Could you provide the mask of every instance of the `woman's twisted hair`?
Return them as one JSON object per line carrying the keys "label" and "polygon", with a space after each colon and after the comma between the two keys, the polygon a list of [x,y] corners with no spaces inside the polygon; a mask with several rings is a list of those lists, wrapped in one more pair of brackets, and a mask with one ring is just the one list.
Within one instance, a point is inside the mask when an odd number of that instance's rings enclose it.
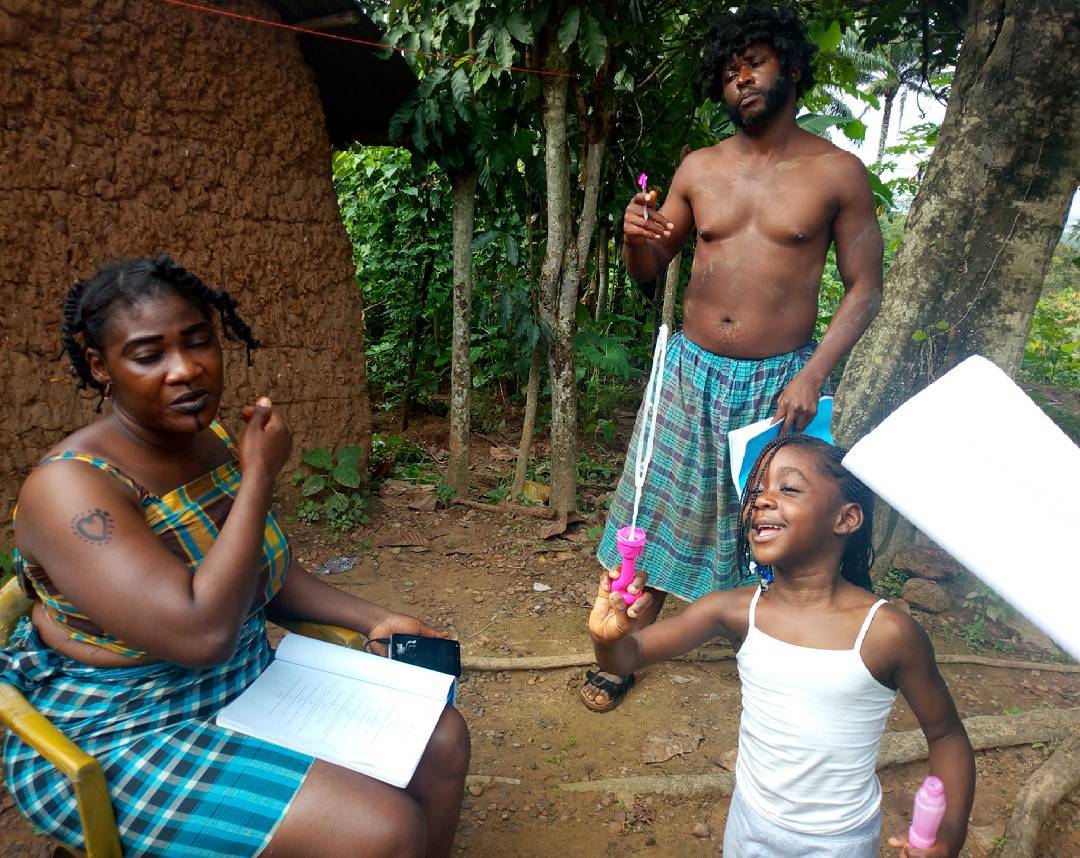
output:
{"label": "woman's twisted hair", "polygon": [[73,373],[78,379],[80,388],[92,387],[102,393],[96,409],[100,412],[106,388],[93,378],[86,355],[87,348],[103,349],[106,328],[115,306],[131,306],[148,297],[172,292],[190,300],[209,320],[212,308],[218,310],[225,338],[245,343],[249,366],[251,362],[251,351],[261,345],[236,310],[237,302],[228,292],[208,286],[194,274],[176,263],[165,253],[153,259],[141,258],[110,263],[100,268],[90,279],[74,283],[64,299],[61,332],[63,347],[71,362]]}
{"label": "woman's twisted hair", "polygon": [[871,490],[840,463],[848,450],[801,433],[793,433],[775,438],[766,445],[756,459],[744,487],[743,504],[738,523],[736,564],[740,570],[747,570],[753,558],[748,537],[756,493],[754,489],[763,479],[776,452],[784,446],[797,446],[814,452],[821,473],[835,481],[844,500],[858,504],[863,512],[863,525],[848,537],[841,559],[841,576],[850,583],[868,590],[873,590],[869,573],[874,559],[874,551],[871,543],[874,496]]}

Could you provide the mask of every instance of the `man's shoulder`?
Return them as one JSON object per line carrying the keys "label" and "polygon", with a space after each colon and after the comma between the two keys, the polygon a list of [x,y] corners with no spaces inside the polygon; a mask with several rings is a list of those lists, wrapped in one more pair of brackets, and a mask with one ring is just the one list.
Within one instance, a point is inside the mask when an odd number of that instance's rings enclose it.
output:
{"label": "man's shoulder", "polygon": [[841,148],[830,141],[805,131],[802,143],[807,148],[807,153],[813,156],[815,161],[823,168],[848,177],[865,176],[866,168],[861,159],[856,155]]}

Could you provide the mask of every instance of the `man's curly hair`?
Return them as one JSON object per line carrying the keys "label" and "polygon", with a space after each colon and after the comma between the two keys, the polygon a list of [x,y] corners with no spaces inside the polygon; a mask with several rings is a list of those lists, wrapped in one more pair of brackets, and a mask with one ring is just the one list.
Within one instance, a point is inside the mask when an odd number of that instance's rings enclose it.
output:
{"label": "man's curly hair", "polygon": [[702,74],[705,96],[717,102],[723,102],[723,74],[725,66],[733,56],[743,53],[752,43],[760,41],[770,44],[778,55],[782,73],[787,74],[796,69],[802,73],[795,85],[797,99],[815,85],[811,59],[818,50],[809,39],[806,28],[793,9],[763,5],[750,5],[734,11],[723,12],[714,20],[710,28],[702,60]]}

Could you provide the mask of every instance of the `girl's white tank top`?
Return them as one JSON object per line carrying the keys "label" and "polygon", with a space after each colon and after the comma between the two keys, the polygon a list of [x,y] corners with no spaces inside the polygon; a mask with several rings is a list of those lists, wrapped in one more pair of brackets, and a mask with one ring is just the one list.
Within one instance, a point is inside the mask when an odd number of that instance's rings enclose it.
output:
{"label": "girl's white tank top", "polygon": [[879,809],[881,790],[874,768],[885,723],[895,701],[896,692],[881,685],[864,665],[859,651],[868,629],[883,599],[872,606],[851,650],[829,650],[798,646],[770,637],[756,628],[755,616],[760,589],[751,600],[747,635],[736,657],[742,688],[742,707],[736,775],[737,788],[749,804],[764,817],[790,830],[811,834],[841,834],[872,819]]}

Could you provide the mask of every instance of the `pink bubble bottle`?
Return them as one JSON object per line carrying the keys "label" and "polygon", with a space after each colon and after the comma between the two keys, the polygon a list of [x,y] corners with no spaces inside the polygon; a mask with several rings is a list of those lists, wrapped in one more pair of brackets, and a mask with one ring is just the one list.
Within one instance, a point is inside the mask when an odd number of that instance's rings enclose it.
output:
{"label": "pink bubble bottle", "polygon": [[913,804],[912,822],[908,834],[908,841],[911,846],[921,849],[927,849],[936,843],[938,829],[945,813],[946,806],[943,782],[937,777],[932,775],[927,777],[916,793]]}
{"label": "pink bubble bottle", "polygon": [[613,591],[621,593],[627,605],[632,605],[640,595],[627,592],[627,588],[634,579],[636,560],[641,556],[646,540],[646,532],[636,527],[639,506],[646,474],[652,456],[668,338],[668,327],[662,324],[658,332],[649,382],[644,397],[642,420],[647,428],[639,438],[634,471],[635,493],[632,517],[630,524],[619,529],[616,534],[617,549],[621,557],[620,576],[610,584]]}

